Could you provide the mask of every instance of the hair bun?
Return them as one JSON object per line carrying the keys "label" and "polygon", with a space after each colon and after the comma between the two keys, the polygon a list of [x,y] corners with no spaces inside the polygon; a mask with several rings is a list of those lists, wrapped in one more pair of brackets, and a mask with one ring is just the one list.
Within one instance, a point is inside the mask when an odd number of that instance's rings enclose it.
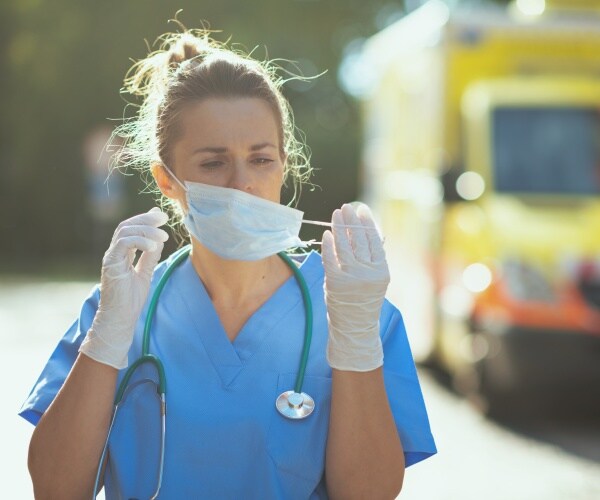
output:
{"label": "hair bun", "polygon": [[207,54],[211,50],[211,46],[206,39],[197,37],[189,33],[185,32],[176,38],[168,50],[167,62],[171,67],[180,65],[184,62],[195,59]]}

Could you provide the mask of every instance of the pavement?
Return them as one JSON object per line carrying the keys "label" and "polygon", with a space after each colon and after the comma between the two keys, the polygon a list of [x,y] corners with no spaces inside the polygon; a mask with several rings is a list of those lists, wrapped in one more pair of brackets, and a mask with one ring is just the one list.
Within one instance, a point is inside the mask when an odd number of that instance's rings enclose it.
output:
{"label": "pavement", "polygon": [[[420,368],[420,378],[438,451],[437,455],[407,469],[401,499],[416,500],[600,500],[600,422],[583,418],[557,420],[550,417],[510,424],[499,424],[480,415],[467,403],[451,391],[427,370]],[[76,316],[82,302],[91,290],[93,282],[44,282],[4,281],[0,278],[0,376],[6,391],[4,411],[0,413],[0,426],[5,430],[0,451],[0,469],[4,471],[0,487],[0,499],[29,499],[33,496],[26,465],[27,447],[33,426],[17,416],[17,412],[57,342]]]}
{"label": "pavement", "polygon": [[92,288],[92,283],[71,282],[67,283],[45,282],[7,282],[0,277],[0,377],[7,392],[0,415],[0,427],[6,431],[3,436],[3,445],[0,449],[0,470],[4,471],[0,487],[0,499],[23,500],[34,498],[27,468],[27,449],[33,426],[16,414],[32,387],[59,339],[76,317],[81,304]]}

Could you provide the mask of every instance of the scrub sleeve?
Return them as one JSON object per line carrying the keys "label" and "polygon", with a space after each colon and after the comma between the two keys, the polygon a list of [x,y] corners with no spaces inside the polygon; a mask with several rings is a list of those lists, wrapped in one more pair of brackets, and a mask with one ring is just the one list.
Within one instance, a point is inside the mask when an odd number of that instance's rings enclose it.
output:
{"label": "scrub sleeve", "polygon": [[387,395],[404,451],[406,468],[431,456],[437,452],[433,437],[430,429],[428,417],[410,347],[401,314],[396,307],[386,300],[383,306],[380,320],[384,355],[384,379]]}
{"label": "scrub sleeve", "polygon": [[79,347],[91,325],[99,304],[99,285],[96,285],[84,302],[79,316],[70,327],[59,342],[39,377],[27,399],[18,414],[34,425],[38,423],[42,415],[50,405],[63,384],[77,357]]}

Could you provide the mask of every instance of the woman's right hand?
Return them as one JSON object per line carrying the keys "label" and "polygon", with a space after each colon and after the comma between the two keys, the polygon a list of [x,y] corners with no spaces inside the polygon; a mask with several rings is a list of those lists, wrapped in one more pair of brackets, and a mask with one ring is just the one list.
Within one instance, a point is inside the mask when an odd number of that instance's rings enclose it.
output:
{"label": "woman's right hand", "polygon": [[[78,351],[101,363],[120,369],[127,367],[127,355],[133,339],[135,326],[148,295],[152,275],[161,255],[164,243],[168,238],[168,233],[158,228],[168,222],[168,216],[156,207],[146,213],[135,216],[120,223],[113,236],[110,246],[104,256],[102,265],[99,306],[92,325]],[[143,251],[134,267],[133,265],[137,250]]]}

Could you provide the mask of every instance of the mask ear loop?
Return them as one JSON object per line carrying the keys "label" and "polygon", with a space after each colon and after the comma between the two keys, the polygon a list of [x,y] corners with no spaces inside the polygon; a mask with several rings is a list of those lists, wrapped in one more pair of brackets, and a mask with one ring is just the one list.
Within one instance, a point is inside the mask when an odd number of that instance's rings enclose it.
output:
{"label": "mask ear loop", "polygon": [[173,179],[176,182],[183,188],[186,193],[188,190],[188,188],[177,178],[173,172],[168,166],[163,163],[162,166],[169,174]]}
{"label": "mask ear loop", "polygon": [[[326,222],[313,220],[309,220],[303,219],[302,222],[308,224],[327,227],[331,227],[334,225],[330,222]],[[362,225],[353,225],[339,224],[338,227],[349,228],[359,228],[363,229],[366,227]]]}
{"label": "mask ear loop", "polygon": [[[302,223],[326,227],[330,228],[334,225],[330,222],[326,222],[313,220],[302,219]],[[322,245],[322,242],[314,239],[302,242],[308,246],[317,245]],[[337,226],[339,227],[348,228],[352,228],[365,229],[365,226],[361,225],[351,225],[341,224]],[[380,236],[380,240],[381,238],[382,243],[385,243],[385,236]]]}

